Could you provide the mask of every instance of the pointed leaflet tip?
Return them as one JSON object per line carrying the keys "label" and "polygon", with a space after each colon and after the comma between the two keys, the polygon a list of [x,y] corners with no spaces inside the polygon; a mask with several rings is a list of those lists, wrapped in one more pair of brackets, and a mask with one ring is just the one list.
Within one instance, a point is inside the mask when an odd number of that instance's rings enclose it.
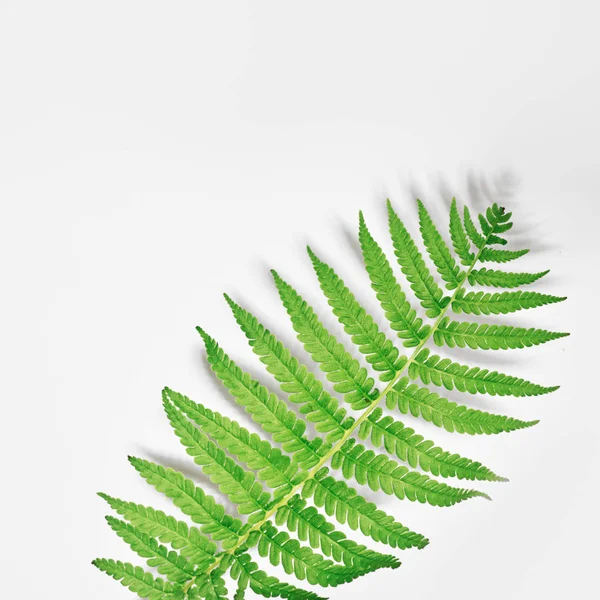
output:
{"label": "pointed leaflet tip", "polygon": [[391,218],[395,213],[391,202],[389,198],[387,199],[386,200],[386,204],[388,212],[388,216]]}
{"label": "pointed leaflet tip", "polygon": [[129,462],[132,466],[137,469],[137,467],[140,463],[142,459],[140,459],[131,455],[128,455],[127,458]]}
{"label": "pointed leaflet tip", "polygon": [[225,300],[232,310],[236,308],[239,308],[239,306],[227,293],[223,293],[223,296]]}
{"label": "pointed leaflet tip", "polygon": [[205,343],[206,344],[208,344],[212,339],[207,333],[207,332],[203,330],[200,326],[196,326],[196,330],[200,335]]}
{"label": "pointed leaflet tip", "polygon": [[362,210],[359,210],[359,233],[361,233],[367,229],[366,224]]}
{"label": "pointed leaflet tip", "polygon": [[172,400],[171,395],[175,393],[174,391],[170,389],[166,387],[165,387],[162,392],[162,398],[163,408],[168,409],[166,408],[172,404]]}

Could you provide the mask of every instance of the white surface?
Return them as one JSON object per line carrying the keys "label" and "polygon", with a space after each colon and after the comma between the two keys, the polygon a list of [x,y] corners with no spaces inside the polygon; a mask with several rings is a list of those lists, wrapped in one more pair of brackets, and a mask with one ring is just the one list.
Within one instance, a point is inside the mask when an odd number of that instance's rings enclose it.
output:
{"label": "white surface", "polygon": [[417,192],[440,220],[452,194],[478,208],[482,181],[516,214],[515,244],[533,247],[520,268],[553,268],[539,289],[570,295],[568,303],[527,312],[509,320],[573,332],[571,337],[534,349],[467,359],[563,388],[551,396],[526,399],[471,399],[477,405],[542,422],[533,430],[492,437],[451,436],[417,421],[412,424],[443,446],[477,458],[512,481],[483,487],[495,495],[492,503],[475,500],[444,510],[367,494],[433,542],[424,552],[403,552],[401,570],[380,572],[329,592],[330,598],[506,599],[590,597],[596,585],[599,403],[593,377],[597,376],[597,248],[600,120],[598,12],[593,2],[559,2],[305,2],[295,5],[279,2],[1,2],[0,11],[0,193],[1,203],[3,416],[2,421],[3,597],[80,599],[128,598],[131,594],[88,564],[96,555],[136,560],[102,521],[107,508],[94,494],[99,489],[126,499],[167,506],[127,465],[127,453],[193,468],[162,415],[159,390],[167,384],[219,410],[238,415],[207,370],[194,326],[202,323],[245,366],[262,375],[219,294],[226,290],[260,314],[287,342],[294,338],[267,274],[274,265],[328,316],[303,249],[307,241],[337,267],[365,303],[377,310],[351,240],[360,207],[377,238],[385,240],[384,199],[388,194],[413,226]]}

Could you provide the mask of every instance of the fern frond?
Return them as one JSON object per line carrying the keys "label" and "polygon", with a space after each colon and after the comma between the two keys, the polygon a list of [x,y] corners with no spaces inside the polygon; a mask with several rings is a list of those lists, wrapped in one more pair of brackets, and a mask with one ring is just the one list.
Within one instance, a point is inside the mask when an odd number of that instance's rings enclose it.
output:
{"label": "fern frond", "polygon": [[453,198],[451,203],[450,214],[450,234],[454,249],[456,253],[461,260],[461,263],[466,266],[471,266],[474,260],[475,256],[471,251],[471,245],[463,226],[455,198]]}
{"label": "fern frond", "polygon": [[377,454],[361,445],[356,443],[354,439],[349,439],[332,458],[331,463],[332,468],[340,470],[346,479],[355,478],[360,484],[369,486],[372,491],[382,490],[386,494],[395,496],[401,500],[406,499],[436,506],[446,507],[474,497],[484,497],[490,499],[487,495],[479,491],[456,488],[434,480],[423,474],[413,471],[382,454]]}
{"label": "fern frond", "polygon": [[435,343],[440,346],[456,347],[488,350],[509,349],[518,349],[538,345],[567,336],[568,333],[553,332],[541,329],[525,328],[503,325],[478,324],[476,323],[451,321],[448,317],[444,317],[435,332],[433,338]]}
{"label": "fern frond", "polygon": [[267,367],[267,369],[281,385],[281,389],[288,394],[291,402],[301,405],[300,412],[305,415],[308,421],[315,423],[316,430],[320,433],[327,433],[326,439],[330,444],[338,441],[353,424],[354,418],[346,416],[346,410],[323,388],[322,384],[306,367],[297,360],[285,346],[250,313],[234,302],[229,296],[225,295],[226,300],[231,308],[236,320],[246,335],[254,352]]}
{"label": "fern frond", "polygon": [[458,287],[463,280],[465,275],[456,263],[449,249],[431,218],[423,203],[417,199],[421,234],[427,250],[442,279],[446,282],[446,289],[454,289]]}
{"label": "fern frond", "polygon": [[216,541],[222,541],[224,548],[233,547],[238,541],[245,528],[240,520],[227,514],[223,506],[216,502],[214,498],[208,495],[191,481],[175,470],[141,459],[133,457],[128,457],[131,463],[144,479],[169,498],[187,515],[196,523],[201,524],[200,530]]}
{"label": "fern frond", "polygon": [[116,580],[136,594],[141,598],[151,600],[183,600],[184,594],[180,586],[175,586],[159,578],[154,578],[152,574],[139,567],[133,565],[129,563],[101,558],[93,560],[92,564]]}
{"label": "fern frond", "polygon": [[426,440],[412,429],[397,421],[390,416],[383,416],[383,411],[378,407],[361,424],[358,431],[358,437],[363,440],[370,439],[374,446],[379,447],[383,445],[389,454],[394,454],[414,468],[418,467],[437,476],[448,477],[456,477],[460,479],[492,481],[508,481],[498,476],[480,463],[443,450],[435,445],[433,441]]}
{"label": "fern frond", "polygon": [[275,577],[270,575],[259,569],[257,564],[253,562],[249,554],[244,553],[235,556],[231,569],[230,574],[233,579],[238,581],[239,588],[245,589],[247,585],[256,593],[266,598],[277,597],[285,598],[291,600],[326,600],[313,592],[300,589],[290,584],[282,582]]}
{"label": "fern frond", "polygon": [[542,395],[556,390],[559,386],[545,387],[520,378],[477,367],[471,367],[453,362],[449,359],[443,359],[437,355],[431,355],[429,349],[423,349],[415,358],[413,363],[409,367],[409,376],[413,379],[419,378],[426,384],[432,383],[450,390],[455,388],[462,392],[477,393],[503,396],[510,395],[518,397]]}
{"label": "fern frond", "polygon": [[328,516],[334,516],[341,525],[347,524],[353,530],[359,530],[365,535],[370,537],[375,541],[384,543],[395,548],[404,549],[414,547],[423,548],[430,542],[422,535],[411,531],[406,527],[394,520],[394,518],[376,507],[375,503],[369,502],[343,481],[338,480],[329,475],[329,469],[325,467],[316,472],[312,479],[307,480],[302,489],[302,497],[307,498],[312,498],[315,505],[319,508],[323,507]]}
{"label": "fern frond", "polygon": [[517,251],[504,250],[489,248],[483,248],[479,256],[479,261],[486,262],[505,263],[520,258],[529,252],[529,249],[515,250]]}
{"label": "fern frond", "polygon": [[386,395],[386,406],[392,410],[397,408],[402,414],[411,414],[450,432],[463,433],[472,435],[481,434],[495,434],[514,431],[530,427],[536,425],[539,421],[524,421],[503,415],[498,415],[485,412],[452,402],[425,388],[411,383],[408,377],[402,377]]}
{"label": "fern frond", "polygon": [[332,334],[328,332],[319,320],[314,311],[291,286],[284,281],[276,272],[272,271],[273,277],[283,303],[291,319],[293,326],[306,350],[326,375],[328,380],[334,383],[334,389],[344,395],[344,399],[356,410],[364,408],[378,396],[378,392],[374,387],[374,381],[368,374],[365,368],[360,366],[359,362],[351,356]]}
{"label": "fern frond", "polygon": [[452,303],[452,310],[458,314],[462,313],[478,315],[483,314],[487,315],[492,314],[508,314],[521,310],[533,308],[564,301],[567,297],[561,297],[530,291],[521,291],[489,293],[481,292],[473,292],[463,293],[456,296]]}
{"label": "fern frond", "polygon": [[435,317],[439,315],[450,299],[445,298],[441,289],[437,284],[428,269],[415,243],[388,200],[387,204],[389,217],[389,226],[396,256],[402,270],[415,294],[429,317]]}
{"label": "fern frond", "polygon": [[168,401],[164,401],[165,411],[174,430],[181,442],[186,448],[187,452],[218,487],[237,507],[239,514],[248,515],[248,523],[252,524],[262,520],[271,502],[271,496],[256,479],[253,473],[245,470],[229,457],[203,433],[197,428],[178,410]]}
{"label": "fern frond", "polygon": [[354,344],[376,371],[380,372],[380,380],[386,382],[393,379],[406,361],[406,357],[400,357],[398,350],[379,328],[372,318],[359,303],[332,268],[318,258],[309,247],[308,252],[319,281],[320,286],[335,314]]}
{"label": "fern frond", "polygon": [[155,539],[143,533],[134,526],[113,517],[107,516],[106,519],[111,529],[129,545],[133,551],[143,558],[148,559],[147,564],[151,567],[155,567],[160,574],[166,576],[169,581],[176,583],[183,583],[194,575],[194,568],[186,559],[175,551],[170,551],[164,546],[157,543]]}
{"label": "fern frond", "polygon": [[513,288],[533,283],[546,275],[550,270],[536,273],[521,273],[509,272],[483,268],[472,270],[468,277],[470,285],[481,285],[494,287]]}
{"label": "fern frond", "polygon": [[199,426],[222,447],[250,468],[256,471],[259,478],[267,483],[270,488],[274,490],[274,498],[279,498],[290,492],[293,487],[303,480],[304,473],[299,473],[299,465],[268,442],[255,433],[251,433],[236,422],[228,418],[210,410],[182,395],[165,388],[163,395],[164,400],[171,403]]}
{"label": "fern frond", "polygon": [[277,526],[286,525],[291,532],[296,532],[300,541],[308,541],[313,549],[320,549],[324,555],[349,566],[363,567],[369,565],[375,565],[379,568],[396,568],[400,563],[394,556],[381,554],[355,542],[347,538],[345,534],[335,529],[334,525],[329,522],[312,506],[308,506],[304,499],[297,495],[289,500],[287,504],[279,508],[276,514],[275,522]]}
{"label": "fern frond", "polygon": [[292,455],[297,463],[303,468],[309,468],[318,462],[322,452],[326,450],[323,446],[323,441],[320,437],[310,440],[304,435],[306,431],[306,422],[299,418],[294,412],[287,408],[286,403],[242,370],[227,356],[214,339],[204,332],[201,328],[197,328],[205,343],[208,360],[214,372],[233,396],[236,402],[245,408],[252,418],[256,422],[278,442],[282,444],[283,449]]}
{"label": "fern frond", "polygon": [[[359,240],[370,283],[390,325],[406,347],[414,348],[409,356],[403,356],[334,270],[308,249],[322,292],[351,340],[385,385],[380,393],[368,370],[326,329],[315,312],[289,284],[272,272],[279,295],[301,343],[341,397],[328,393],[315,374],[249,312],[224,295],[252,349],[298,409],[292,411],[284,400],[239,367],[201,327],[209,365],[228,391],[270,438],[250,431],[241,424],[166,387],[163,391],[164,411],[186,451],[244,518],[238,519],[178,471],[130,456],[130,461],[145,480],[173,501],[197,526],[191,526],[155,509],[100,494],[124,520],[106,517],[112,529],[167,580],[159,579],[128,563],[99,558],[94,564],[142,597],[152,600],[227,600],[226,575],[234,579],[234,600],[244,600],[248,589],[268,598],[278,596],[292,600],[321,600],[318,595],[273,578],[255,564],[248,552],[257,545],[259,554],[303,581],[334,587],[381,568],[398,568],[399,559],[356,543],[335,527],[334,521],[394,548],[424,548],[429,540],[401,524],[329,472],[337,468],[343,477],[395,497],[437,506],[450,506],[474,497],[490,498],[480,491],[450,486],[431,477],[451,477],[472,481],[507,481],[479,462],[445,450],[381,410],[384,401],[389,409],[421,418],[452,433],[494,434],[528,428],[538,423],[477,410],[452,402],[410,380],[475,394],[533,396],[557,390],[491,370],[459,364],[430,352],[431,343],[477,350],[528,348],[569,334],[531,328],[452,320],[447,313],[504,314],[557,302],[565,298],[532,292],[464,292],[467,284],[510,288],[532,283],[548,273],[515,273],[481,267],[480,262],[505,263],[523,256],[528,250],[496,249],[508,243],[504,236],[512,227],[511,214],[495,203],[474,219],[466,206],[462,219],[455,199],[451,200],[449,229],[452,246],[448,245],[423,204],[417,200],[421,235],[429,258],[424,257],[388,200],[389,228],[398,264],[428,317],[436,319],[427,325],[413,310],[381,247],[373,238],[359,212]],[[449,291],[447,296],[425,263],[430,258]],[[349,415],[342,399],[362,415]]]}
{"label": "fern frond", "polygon": [[387,258],[379,245],[371,235],[366,226],[362,212],[359,212],[359,241],[361,246],[366,268],[369,275],[372,287],[390,324],[392,330],[396,331],[398,336],[402,340],[405,347],[415,347],[426,337],[430,329],[429,325],[423,325],[422,319],[418,318],[416,312],[411,306],[395,277]]}
{"label": "fern frond", "polygon": [[466,205],[464,208],[464,223],[466,231],[468,236],[476,247],[481,250],[486,244],[486,239],[477,229],[471,217],[470,211]]}
{"label": "fern frond", "polygon": [[292,574],[300,580],[305,580],[314,585],[318,584],[324,587],[334,587],[351,581],[374,570],[375,565],[368,565],[360,568],[336,564],[290,537],[288,533],[279,531],[270,523],[266,521],[260,529],[261,535],[258,542],[258,551],[260,556],[269,558],[270,563],[274,566],[281,564],[286,574]]}
{"label": "fern frond", "polygon": [[169,544],[190,562],[199,567],[209,566],[215,559],[216,545],[204,535],[195,527],[191,527],[186,523],[155,509],[131,502],[126,502],[99,492],[99,496],[107,502],[109,506],[140,531],[145,534]]}

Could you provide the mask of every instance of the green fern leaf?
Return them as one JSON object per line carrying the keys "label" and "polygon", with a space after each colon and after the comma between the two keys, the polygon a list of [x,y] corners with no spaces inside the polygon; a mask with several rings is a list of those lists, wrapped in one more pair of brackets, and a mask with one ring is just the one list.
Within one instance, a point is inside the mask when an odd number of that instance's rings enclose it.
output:
{"label": "green fern leaf", "polygon": [[188,599],[193,600],[202,598],[208,600],[227,600],[227,589],[221,572],[214,571],[210,573],[202,574],[196,578],[196,586],[190,589],[188,593]]}
{"label": "green fern leaf", "polygon": [[316,429],[319,433],[327,433],[326,439],[330,444],[338,441],[353,424],[355,419],[346,416],[346,410],[340,407],[336,399],[323,389],[322,383],[302,364],[294,357],[290,351],[251,314],[225,295],[227,301],[237,321],[249,340],[253,351],[258,355],[269,371],[281,385],[281,389],[288,394],[291,402],[301,405],[300,412],[311,422],[315,423]]}
{"label": "green fern leaf", "polygon": [[157,543],[155,539],[143,533],[135,527],[121,520],[108,516],[106,520],[115,533],[120,537],[141,557],[147,559],[148,566],[157,568],[159,573],[166,576],[168,580],[177,583],[183,583],[194,575],[194,568],[185,558],[174,551],[170,551],[164,546]]}
{"label": "green fern leaf", "polygon": [[338,392],[343,394],[346,401],[356,410],[364,408],[378,395],[378,391],[374,387],[374,381],[367,372],[324,327],[317,317],[313,309],[301,298],[299,294],[274,271],[271,272],[283,303],[292,321],[293,326],[306,350],[326,374],[328,380],[334,383],[334,389]]}
{"label": "green fern leaf", "polygon": [[286,403],[243,371],[228,357],[214,340],[200,328],[197,328],[205,343],[208,359],[214,372],[230,392],[237,403],[241,405],[264,430],[271,434],[274,440],[282,444],[283,449],[292,455],[298,464],[304,468],[309,468],[318,462],[322,452],[326,452],[327,446],[323,447],[323,441],[320,437],[310,440],[305,437],[306,423],[297,417],[295,413],[287,408]]}
{"label": "green fern leaf", "polygon": [[178,410],[166,400],[164,407],[170,422],[181,442],[185,446],[188,453],[217,486],[234,504],[238,505],[238,512],[249,517],[248,522],[252,524],[263,520],[271,501],[271,495],[264,491],[260,483],[256,481],[254,474],[241,468],[196,427]]}
{"label": "green fern leaf", "polygon": [[201,524],[200,530],[216,541],[222,541],[225,548],[234,546],[245,529],[241,521],[226,514],[225,509],[190,480],[185,478],[182,474],[176,471],[139,458],[130,457],[129,461],[145,480],[168,497],[187,515],[196,523]]}
{"label": "green fern leaf", "polygon": [[341,525],[347,524],[352,530],[359,530],[366,536],[395,548],[404,549],[413,547],[424,548],[429,542],[423,535],[412,532],[408,528],[397,522],[374,504],[366,500],[344,482],[337,480],[329,475],[329,470],[325,467],[316,472],[314,477],[305,483],[302,490],[302,497],[307,498],[312,498],[315,505],[319,508],[323,507],[328,516],[334,516]]}
{"label": "green fern leaf", "polygon": [[481,250],[483,249],[487,242],[485,237],[479,233],[471,217],[469,209],[465,205],[464,210],[464,222],[466,231],[468,236],[476,247]]}
{"label": "green fern leaf", "polygon": [[471,266],[476,256],[471,251],[471,245],[463,226],[455,198],[453,197],[450,210],[450,234],[454,249],[456,253],[461,260],[461,263],[466,266]]}
{"label": "green fern leaf", "polygon": [[529,249],[515,250],[517,251],[504,250],[489,248],[483,248],[480,254],[479,261],[486,262],[505,263],[520,258],[529,252]]}
{"label": "green fern leaf", "polygon": [[564,301],[567,297],[561,297],[530,291],[517,291],[513,292],[488,293],[480,292],[470,292],[457,295],[452,303],[452,310],[458,314],[462,313],[478,315],[483,314],[487,315],[492,314],[508,314],[521,310],[533,308]]}
{"label": "green fern leaf", "polygon": [[243,587],[238,586],[234,595],[233,600],[245,600],[246,596],[246,588],[241,588]]}
{"label": "green fern leaf", "polygon": [[492,350],[505,349],[518,349],[538,345],[567,336],[568,333],[553,332],[540,329],[529,328],[529,329],[504,325],[493,325],[451,321],[448,317],[444,317],[440,323],[433,337],[435,343],[439,346],[446,345],[450,347],[468,347],[474,349]]}
{"label": "green fern leaf", "polygon": [[[451,295],[445,296],[405,226],[388,202],[389,226],[396,257],[409,285],[433,322],[425,325],[410,305],[386,257],[359,214],[359,240],[370,283],[392,328],[412,354],[404,357],[333,270],[308,249],[323,293],[352,343],[386,384],[381,393],[366,368],[325,328],[314,311],[293,288],[273,272],[279,294],[301,343],[341,396],[361,416],[352,416],[305,365],[250,313],[224,296],[253,350],[299,411],[291,410],[283,400],[243,370],[199,327],[211,368],[236,401],[271,438],[272,443],[233,420],[165,387],[163,405],[178,438],[210,480],[235,506],[244,519],[237,519],[180,472],[135,457],[129,460],[145,480],[173,501],[199,527],[191,526],[155,509],[100,494],[124,520],[107,517],[110,527],[169,582],[130,564],[101,558],[93,563],[143,598],[154,600],[227,600],[226,575],[235,581],[235,600],[243,600],[248,589],[268,598],[278,596],[295,600],[321,600],[318,595],[285,583],[260,570],[248,553],[254,548],[274,566],[282,565],[285,572],[313,584],[336,586],[381,568],[398,568],[400,561],[351,540],[324,516],[393,548],[423,548],[429,541],[395,520],[330,473],[330,468],[340,470],[342,476],[390,495],[436,506],[450,506],[474,497],[489,497],[480,491],[454,487],[433,479],[429,475],[476,481],[505,481],[480,462],[446,451],[391,416],[385,416],[381,406],[418,417],[448,431],[469,434],[494,434],[528,428],[538,423],[480,411],[456,403],[410,381],[414,379],[471,394],[534,396],[557,390],[480,367],[469,367],[430,353],[429,344],[466,347],[476,350],[525,348],[568,335],[540,329],[453,321],[446,313],[503,314],[562,301],[562,297],[532,292],[464,292],[466,283],[510,288],[531,283],[547,273],[512,273],[481,268],[479,262],[504,263],[518,258],[528,251],[495,249],[508,243],[504,236],[512,227],[511,214],[495,204],[476,216],[477,227],[467,207],[462,221],[454,198],[450,208],[450,235],[456,256],[467,269],[463,272],[423,204],[418,202],[420,230],[426,250]],[[387,455],[365,447],[359,440],[384,448]],[[285,526],[296,539],[275,526]]]}
{"label": "green fern leaf", "polygon": [[417,347],[421,341],[426,338],[430,329],[429,325],[423,325],[422,319],[418,318],[416,312],[411,306],[395,277],[391,267],[381,248],[371,235],[366,226],[362,212],[359,212],[359,238],[367,271],[373,288],[389,322],[391,327],[403,341],[405,347]]}
{"label": "green fern leaf", "polygon": [[549,270],[537,273],[518,273],[501,271],[483,268],[472,271],[468,277],[470,285],[481,285],[494,287],[513,288],[532,283],[538,280],[547,274]]}
{"label": "green fern leaf", "polygon": [[383,445],[390,454],[394,454],[414,468],[418,467],[437,476],[450,477],[456,477],[460,479],[495,481],[508,481],[498,476],[480,463],[443,450],[435,445],[433,441],[426,440],[412,429],[395,420],[390,416],[383,416],[383,411],[377,407],[360,426],[358,435],[361,440],[370,439],[374,446],[379,447]]}
{"label": "green fern leaf", "polygon": [[449,390],[456,388],[462,392],[477,393],[503,396],[510,395],[518,397],[542,395],[556,390],[559,386],[547,387],[529,382],[523,379],[476,367],[471,367],[453,362],[449,359],[443,359],[437,355],[430,355],[429,349],[423,349],[415,358],[414,362],[409,366],[409,376],[413,379],[419,378],[426,384],[431,382],[438,386],[442,386]]}
{"label": "green fern leaf", "polygon": [[530,427],[536,425],[539,421],[524,421],[503,415],[497,415],[470,408],[450,401],[427,389],[411,383],[408,377],[402,377],[388,393],[386,397],[386,405],[391,410],[397,409],[403,414],[411,414],[450,432],[463,433],[472,435],[483,434],[495,434],[514,431]]}
{"label": "green fern leaf", "polygon": [[368,565],[361,568],[338,565],[311,550],[309,547],[303,546],[296,540],[291,538],[286,532],[280,532],[271,524],[267,522],[261,526],[261,534],[258,544],[258,551],[260,556],[269,558],[270,562],[274,567],[281,564],[286,574],[292,574],[300,580],[305,580],[314,585],[318,584],[324,587],[337,586],[351,581],[374,570],[375,565]]}
{"label": "green fern leaf", "polygon": [[251,433],[236,422],[208,409],[184,396],[166,388],[163,392],[163,397],[166,402],[170,402],[190,419],[198,425],[223,448],[257,473],[258,478],[266,482],[269,487],[274,490],[274,498],[279,498],[289,493],[294,486],[304,479],[305,473],[300,470],[298,464],[268,442],[255,433]]}
{"label": "green fern leaf", "polygon": [[300,589],[290,584],[283,582],[259,569],[257,564],[253,562],[249,554],[244,553],[235,556],[234,560],[230,573],[232,578],[238,581],[239,587],[244,589],[249,585],[250,589],[256,593],[266,598],[277,597],[286,598],[290,600],[326,600],[313,592]]}
{"label": "green fern leaf", "polygon": [[314,506],[308,506],[304,499],[297,495],[289,500],[287,504],[278,509],[275,520],[276,525],[286,525],[290,531],[296,532],[300,541],[308,541],[313,549],[320,549],[324,555],[348,566],[365,567],[372,565],[382,568],[395,568],[401,564],[395,557],[371,550],[347,538],[344,533],[336,530],[334,526],[322,516]]}
{"label": "green fern leaf", "polygon": [[420,227],[421,234],[427,250],[441,277],[446,283],[446,289],[454,289],[458,287],[463,280],[465,275],[461,270],[452,256],[449,249],[431,218],[423,203],[417,199],[418,204]]}
{"label": "green fern leaf", "polygon": [[396,256],[402,270],[415,294],[429,317],[437,317],[448,303],[449,298],[444,298],[442,290],[437,284],[428,269],[415,243],[389,201],[387,202],[389,217],[389,227],[394,246]]}
{"label": "green fern leaf", "polygon": [[384,455],[368,450],[360,444],[355,443],[355,439],[348,439],[337,453],[333,455],[331,464],[334,469],[340,469],[346,479],[355,478],[361,485],[367,485],[374,491],[380,490],[389,495],[394,495],[401,500],[406,499],[436,506],[451,506],[459,502],[476,497],[490,497],[480,491],[454,488],[444,483],[437,482],[425,475],[410,470]]}
{"label": "green fern leaf", "polygon": [[92,564],[102,571],[109,575],[136,594],[141,598],[151,600],[183,600],[184,594],[181,588],[168,583],[159,578],[155,578],[149,573],[145,571],[140,567],[136,567],[129,563],[101,558],[93,561]]}
{"label": "green fern leaf", "polygon": [[158,539],[164,543],[168,543],[191,563],[199,567],[206,567],[213,563],[215,558],[216,545],[200,532],[197,528],[188,526],[185,522],[177,520],[161,511],[131,502],[126,502],[101,493],[99,494],[112,508],[140,531],[145,534]]}
{"label": "green fern leaf", "polygon": [[386,382],[393,379],[406,361],[406,357],[400,357],[398,349],[392,343],[380,330],[372,318],[358,302],[333,269],[319,259],[309,247],[308,252],[311,259],[322,290],[327,298],[334,313],[354,343],[376,371],[380,372],[380,380]]}

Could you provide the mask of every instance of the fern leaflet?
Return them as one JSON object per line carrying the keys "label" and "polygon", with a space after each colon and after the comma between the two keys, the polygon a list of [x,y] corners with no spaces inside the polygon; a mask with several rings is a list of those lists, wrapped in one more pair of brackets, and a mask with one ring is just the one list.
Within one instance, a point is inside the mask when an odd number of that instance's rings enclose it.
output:
{"label": "fern leaflet", "polygon": [[411,306],[395,277],[388,260],[381,248],[373,238],[367,228],[362,212],[359,215],[359,238],[367,271],[371,281],[371,285],[392,328],[403,341],[405,347],[417,347],[421,341],[426,338],[430,328],[428,325],[423,325],[422,319],[418,318],[416,312]]}
{"label": "fern leaflet", "polygon": [[473,349],[493,350],[504,349],[516,349],[534,346],[565,337],[567,333],[552,332],[540,329],[515,327],[506,325],[493,325],[451,321],[448,317],[444,317],[440,323],[433,337],[435,343],[439,346],[446,345],[450,347],[469,347]]}
{"label": "fern leaflet", "polygon": [[415,361],[409,366],[409,376],[413,379],[419,378],[426,384],[431,382],[435,385],[451,390],[455,388],[462,392],[477,393],[502,396],[509,395],[520,397],[525,396],[534,396],[549,393],[556,390],[559,386],[545,387],[520,378],[477,367],[471,367],[453,362],[449,359],[443,359],[437,355],[431,355],[429,349],[424,349],[415,357]]}
{"label": "fern leaflet", "polygon": [[388,201],[389,224],[390,232],[393,242],[396,256],[403,272],[417,297],[426,311],[427,316],[432,317],[438,316],[448,303],[449,298],[443,298],[443,293],[429,271],[416,245],[400,219],[393,209],[392,204]]}
{"label": "fern leaflet", "polygon": [[450,234],[454,249],[457,255],[460,259],[463,265],[467,266],[471,266],[476,256],[471,251],[471,245],[468,237],[464,229],[457,206],[456,200],[454,197],[452,200],[450,212]]}
{"label": "fern leaflet", "polygon": [[473,292],[463,293],[456,296],[452,303],[452,310],[458,314],[462,313],[478,315],[483,314],[487,315],[494,314],[508,314],[522,310],[534,308],[564,301],[567,297],[561,297],[530,291],[516,291],[514,292],[488,293],[482,292]]}
{"label": "fern leaflet", "polygon": [[481,285],[494,287],[513,288],[533,283],[546,275],[550,271],[545,271],[537,273],[521,273],[507,272],[482,268],[480,269],[471,271],[469,275],[469,283],[472,285]]}
{"label": "fern leaflet", "polygon": [[418,201],[419,216],[420,222],[420,230],[428,252],[440,275],[445,282],[448,289],[454,289],[458,287],[464,278],[464,274],[457,265],[441,235],[435,226],[423,203]]}

